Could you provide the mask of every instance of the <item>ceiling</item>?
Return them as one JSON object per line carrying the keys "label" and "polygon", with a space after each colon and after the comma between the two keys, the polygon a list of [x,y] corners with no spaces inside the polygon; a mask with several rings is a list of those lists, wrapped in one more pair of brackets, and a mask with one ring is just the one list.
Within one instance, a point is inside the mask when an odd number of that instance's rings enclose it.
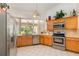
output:
{"label": "ceiling", "polygon": [[46,13],[46,11],[56,6],[58,4],[56,3],[9,3],[8,6],[9,4],[10,8],[8,11],[12,16],[16,17],[20,17],[30,19],[34,18],[32,16],[34,10],[37,8],[37,9],[40,14],[41,15],[45,13]]}

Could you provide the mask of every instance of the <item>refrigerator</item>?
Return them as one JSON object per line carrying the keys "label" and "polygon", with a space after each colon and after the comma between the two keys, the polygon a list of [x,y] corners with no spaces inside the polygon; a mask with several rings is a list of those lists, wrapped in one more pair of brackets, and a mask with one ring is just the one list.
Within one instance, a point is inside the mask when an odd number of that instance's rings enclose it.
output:
{"label": "refrigerator", "polygon": [[5,12],[1,13],[0,14],[0,56],[15,56],[17,52],[16,45],[16,23],[13,18],[12,18]]}

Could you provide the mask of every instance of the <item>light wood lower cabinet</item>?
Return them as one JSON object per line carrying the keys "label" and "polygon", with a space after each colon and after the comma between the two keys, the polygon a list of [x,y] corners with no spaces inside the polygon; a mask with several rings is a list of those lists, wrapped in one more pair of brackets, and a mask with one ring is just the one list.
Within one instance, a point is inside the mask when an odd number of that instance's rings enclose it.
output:
{"label": "light wood lower cabinet", "polygon": [[17,36],[16,42],[16,46],[20,46],[18,47],[23,46],[32,45],[32,36]]}
{"label": "light wood lower cabinet", "polygon": [[45,36],[41,35],[39,37],[39,42],[40,44],[44,44],[44,37]]}
{"label": "light wood lower cabinet", "polygon": [[51,35],[45,35],[44,38],[44,44],[47,45],[51,46],[53,41],[51,40],[53,40]]}
{"label": "light wood lower cabinet", "polygon": [[21,38],[23,37],[19,36],[16,38],[16,46],[22,46],[21,42],[22,42]]}
{"label": "light wood lower cabinet", "polygon": [[53,42],[52,35],[40,35],[40,39],[39,39],[41,44],[48,45],[48,46],[52,46]]}
{"label": "light wood lower cabinet", "polygon": [[32,43],[32,36],[28,36],[30,37],[25,37],[28,39],[26,41],[27,45],[32,45],[33,41]]}
{"label": "light wood lower cabinet", "polygon": [[79,39],[77,38],[66,38],[66,49],[69,50],[76,52],[79,52]]}

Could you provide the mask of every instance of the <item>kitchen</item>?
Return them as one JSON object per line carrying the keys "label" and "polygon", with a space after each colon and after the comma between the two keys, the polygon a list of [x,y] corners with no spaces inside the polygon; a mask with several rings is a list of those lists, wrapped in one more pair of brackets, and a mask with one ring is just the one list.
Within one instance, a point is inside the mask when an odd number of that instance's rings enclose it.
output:
{"label": "kitchen", "polygon": [[[10,24],[8,25],[7,25],[11,31],[11,34],[9,35],[13,35],[11,37],[11,41],[13,41],[10,43],[9,44],[8,49],[6,48],[9,52],[8,51],[9,54],[8,55],[26,56],[34,56],[32,55],[39,56],[46,56],[44,55],[49,56],[66,56],[64,55],[70,56],[68,55],[73,56],[71,55],[79,56],[79,27],[78,10],[79,10],[78,7],[79,4],[75,3],[71,4],[72,3],[44,3],[46,4],[42,3],[24,3],[26,4],[20,3],[8,3],[7,5],[11,6],[9,7],[11,8],[7,10],[7,13],[1,9],[2,10],[0,16],[0,20],[1,20],[0,22],[2,22],[1,18],[2,19],[4,19],[3,24],[5,24],[6,22],[4,23],[5,20],[8,19],[7,22]],[[9,51],[10,45],[12,45],[12,42],[14,42],[13,46],[14,47],[10,46],[16,51]],[[5,40],[7,38],[3,38],[3,35],[1,37],[0,35],[1,40],[2,38]],[[2,31],[4,30],[0,29],[0,33],[4,32]],[[5,28],[6,30],[5,25],[3,29]],[[6,55],[5,53],[3,54],[2,55]],[[5,18],[6,16],[7,14],[7,18]],[[60,14],[60,16],[57,15]],[[0,51],[0,52],[4,53],[1,51]],[[2,26],[2,23],[0,23],[1,24]],[[2,45],[1,41],[0,42]],[[6,53],[8,52],[5,51]],[[2,47],[1,49],[3,49]],[[4,33],[5,35],[5,32]]]}

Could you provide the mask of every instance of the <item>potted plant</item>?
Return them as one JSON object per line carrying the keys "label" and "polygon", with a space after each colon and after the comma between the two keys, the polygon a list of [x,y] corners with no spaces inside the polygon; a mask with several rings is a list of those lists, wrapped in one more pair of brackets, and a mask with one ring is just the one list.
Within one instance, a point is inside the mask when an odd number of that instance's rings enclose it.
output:
{"label": "potted plant", "polygon": [[4,12],[8,10],[6,9],[9,9],[9,5],[8,5],[5,3],[0,3],[0,12]]}
{"label": "potted plant", "polygon": [[63,10],[58,11],[60,12],[56,12],[56,16],[54,16],[56,20],[57,19],[62,18],[67,14],[63,12]]}

